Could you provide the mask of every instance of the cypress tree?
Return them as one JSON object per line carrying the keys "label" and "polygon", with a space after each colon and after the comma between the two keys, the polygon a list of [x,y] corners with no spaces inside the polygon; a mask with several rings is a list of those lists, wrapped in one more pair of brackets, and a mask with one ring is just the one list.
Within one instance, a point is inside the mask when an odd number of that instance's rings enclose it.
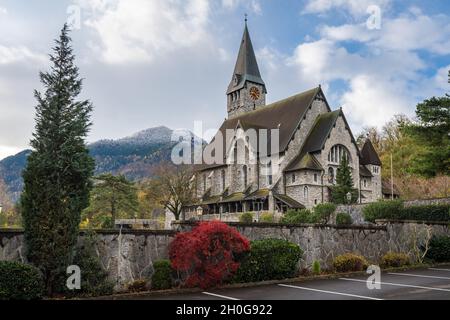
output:
{"label": "cypress tree", "polygon": [[343,156],[340,163],[336,176],[336,185],[332,187],[332,202],[336,204],[350,204],[347,198],[347,194],[350,192],[352,196],[350,202],[351,203],[356,203],[358,196],[358,190],[354,188],[353,183],[353,179],[351,173],[351,169],[349,165],[348,158],[347,156]]}
{"label": "cypress tree", "polygon": [[61,277],[73,260],[73,248],[77,241],[81,212],[88,206],[91,187],[91,179],[94,169],[94,161],[89,155],[85,141],[91,124],[90,117],[93,107],[88,100],[80,101],[76,99],[82,89],[82,81],[79,77],[78,69],[74,63],[74,56],[67,24],[65,24],[50,56],[51,68],[49,72],[40,72],[40,79],[44,87],[44,94],[35,90],[35,97],[37,101],[35,121],[35,130],[30,144],[33,150],[28,159],[27,166],[23,173],[24,189],[21,199],[22,212],[28,260],[42,271],[48,295],[52,295],[56,288],[61,288]]}

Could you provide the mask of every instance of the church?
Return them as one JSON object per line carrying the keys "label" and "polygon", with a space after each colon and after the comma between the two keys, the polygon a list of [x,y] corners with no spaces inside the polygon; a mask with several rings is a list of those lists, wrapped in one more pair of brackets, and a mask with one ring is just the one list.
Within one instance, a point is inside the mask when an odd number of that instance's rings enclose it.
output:
{"label": "church", "polygon": [[[218,141],[223,144],[220,157],[224,159],[215,163],[196,165],[194,180],[196,202],[185,208],[185,212],[194,214],[200,210],[202,214],[216,214],[250,212],[268,212],[281,214],[290,209],[312,208],[318,204],[331,201],[331,188],[336,182],[336,175],[341,159],[346,156],[350,165],[355,188],[359,191],[359,203],[372,202],[382,198],[381,161],[370,141],[366,140],[361,149],[357,144],[342,109],[332,111],[320,86],[266,106],[267,88],[259,69],[246,22],[234,71],[226,92],[228,115],[217,134],[205,148],[211,148],[213,156],[218,150],[214,146]],[[268,133],[267,153],[257,149],[266,143],[258,136],[256,145],[249,143],[249,136],[244,133],[252,130],[258,133]]]}

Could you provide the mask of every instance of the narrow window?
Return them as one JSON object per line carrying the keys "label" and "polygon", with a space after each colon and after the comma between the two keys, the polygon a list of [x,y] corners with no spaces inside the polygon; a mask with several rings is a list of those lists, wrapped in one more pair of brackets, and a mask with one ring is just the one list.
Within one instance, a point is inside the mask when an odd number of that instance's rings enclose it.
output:
{"label": "narrow window", "polygon": [[296,179],[296,177],[295,173],[293,174],[292,175],[292,183],[295,183]]}
{"label": "narrow window", "polygon": [[317,182],[318,180],[318,176],[316,172],[314,175],[314,182]]}
{"label": "narrow window", "polygon": [[307,200],[308,199],[308,195],[309,191],[307,186],[305,186],[304,189],[304,199]]}

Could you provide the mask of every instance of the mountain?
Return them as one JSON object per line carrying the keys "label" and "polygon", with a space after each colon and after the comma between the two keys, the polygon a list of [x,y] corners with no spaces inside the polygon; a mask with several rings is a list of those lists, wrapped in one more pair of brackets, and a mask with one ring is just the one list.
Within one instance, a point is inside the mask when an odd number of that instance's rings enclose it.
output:
{"label": "mountain", "polygon": [[[175,131],[164,126],[161,126],[141,131],[131,136],[115,140],[101,140],[88,145],[91,155],[96,161],[95,175],[104,173],[121,174],[125,175],[127,178],[135,181],[151,177],[153,170],[157,165],[171,161],[171,154],[173,146],[179,142],[172,141],[172,136],[175,132],[178,137],[183,137],[184,141],[190,141],[193,135],[190,131]],[[7,187],[9,196],[15,203],[18,200],[23,187],[23,182],[21,174],[26,164],[26,160],[31,151],[25,150],[13,156],[11,156],[0,161],[0,180],[3,180]]]}

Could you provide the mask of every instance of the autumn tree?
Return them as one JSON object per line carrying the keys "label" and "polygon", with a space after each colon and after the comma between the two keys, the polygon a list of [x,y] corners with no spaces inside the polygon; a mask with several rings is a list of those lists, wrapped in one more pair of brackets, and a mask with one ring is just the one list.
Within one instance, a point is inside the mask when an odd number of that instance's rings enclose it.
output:
{"label": "autumn tree", "polygon": [[182,218],[182,208],[193,201],[193,184],[192,180],[193,174],[192,170],[189,166],[179,165],[162,165],[155,170],[155,176],[147,184],[147,192],[149,200],[161,204],[161,206],[173,213],[177,221],[181,217],[184,221],[184,215]]}

